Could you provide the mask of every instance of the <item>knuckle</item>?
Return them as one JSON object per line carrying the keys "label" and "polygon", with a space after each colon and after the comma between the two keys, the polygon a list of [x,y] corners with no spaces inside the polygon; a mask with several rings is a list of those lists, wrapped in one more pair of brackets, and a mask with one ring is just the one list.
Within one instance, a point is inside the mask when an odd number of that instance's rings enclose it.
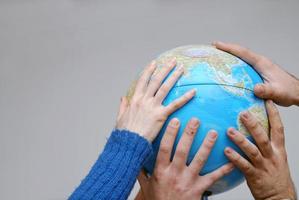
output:
{"label": "knuckle", "polygon": [[257,158],[259,155],[259,150],[256,148],[255,148],[250,151],[250,155],[254,158]]}
{"label": "knuckle", "polygon": [[207,140],[207,141],[203,143],[204,150],[205,149],[209,150],[212,149],[214,142],[213,140]]}
{"label": "knuckle", "polygon": [[182,194],[188,191],[186,190],[190,190],[189,189],[181,184],[181,182],[182,181],[176,180],[174,184],[174,190],[179,193]]}
{"label": "knuckle", "polygon": [[178,109],[180,106],[179,101],[175,101],[175,103],[174,101],[172,106],[174,109]]}
{"label": "knuckle", "polygon": [[240,136],[240,137],[237,141],[237,143],[241,146],[242,146],[246,147],[248,144],[246,139],[245,138],[245,137]]}
{"label": "knuckle", "polygon": [[196,128],[188,126],[185,131],[185,134],[188,135],[194,135],[196,131]]}
{"label": "knuckle", "polygon": [[233,158],[233,159],[236,163],[240,163],[241,161],[241,156],[238,154],[234,153]]}
{"label": "knuckle", "polygon": [[244,173],[247,174],[251,174],[251,167],[249,165],[245,164],[243,166]]}
{"label": "knuckle", "polygon": [[156,182],[160,182],[161,179],[163,179],[164,173],[164,171],[160,168],[156,168],[153,174],[153,177]]}
{"label": "knuckle", "polygon": [[157,75],[153,75],[150,80],[150,83],[154,85],[160,84],[159,83],[159,76]]}
{"label": "knuckle", "polygon": [[[269,86],[267,90],[266,91],[267,96],[272,97],[274,97],[276,92],[278,91],[276,91],[271,87]],[[275,113],[275,112],[274,111],[274,113]]]}
{"label": "knuckle", "polygon": [[260,143],[262,147],[263,146],[265,147],[271,144],[270,143],[270,142],[268,138],[266,137],[264,137],[260,139]]}
{"label": "knuckle", "polygon": [[132,107],[140,107],[141,103],[141,100],[138,98],[133,98],[131,102]]}
{"label": "knuckle", "polygon": [[255,119],[251,119],[249,123],[249,127],[254,130],[258,129],[259,125],[259,124]]}
{"label": "knuckle", "polygon": [[279,126],[278,124],[277,131],[277,132],[281,134],[282,133],[284,133],[284,127],[281,123]]}
{"label": "knuckle", "polygon": [[196,169],[192,167],[188,168],[186,169],[188,169],[188,173],[189,173],[194,176],[194,175],[198,175],[199,173],[200,172]]}
{"label": "knuckle", "polygon": [[168,91],[168,86],[166,85],[162,85],[159,90],[159,91],[163,93],[167,93]]}
{"label": "knuckle", "polygon": [[160,147],[159,151],[161,151],[159,152],[166,154],[171,152],[169,151],[171,151],[169,146],[164,144],[161,144]]}

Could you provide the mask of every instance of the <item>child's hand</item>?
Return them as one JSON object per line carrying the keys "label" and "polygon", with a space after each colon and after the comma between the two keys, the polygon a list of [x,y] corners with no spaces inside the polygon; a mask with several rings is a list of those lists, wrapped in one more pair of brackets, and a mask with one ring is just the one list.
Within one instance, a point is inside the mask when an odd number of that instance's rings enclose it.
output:
{"label": "child's hand", "polygon": [[117,121],[116,128],[121,129],[126,129],[136,133],[144,137],[150,141],[153,141],[159,132],[169,115],[187,103],[195,94],[195,90],[191,90],[178,99],[166,106],[162,106],[162,102],[176,82],[179,79],[183,72],[183,67],[178,67],[172,75],[162,84],[162,82],[165,78],[176,65],[176,61],[174,59],[154,75],[153,74],[156,68],[156,64],[153,61],[144,71],[137,83],[133,97],[129,104],[125,97],[122,98],[121,104]]}

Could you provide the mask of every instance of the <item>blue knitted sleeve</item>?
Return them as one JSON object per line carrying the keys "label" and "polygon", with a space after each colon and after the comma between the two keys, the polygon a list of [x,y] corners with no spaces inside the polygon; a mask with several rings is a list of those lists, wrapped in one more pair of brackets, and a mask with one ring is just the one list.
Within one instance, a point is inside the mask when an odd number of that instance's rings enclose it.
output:
{"label": "blue knitted sleeve", "polygon": [[135,133],[125,130],[119,130],[115,129],[112,133],[107,142],[103,151],[96,162],[91,169],[87,176],[83,180],[79,186],[68,199],[73,200],[81,199],[88,200],[92,199],[103,200],[113,199],[122,200],[127,199],[133,187],[140,170],[147,158],[151,156],[152,152],[151,144],[144,138]]}

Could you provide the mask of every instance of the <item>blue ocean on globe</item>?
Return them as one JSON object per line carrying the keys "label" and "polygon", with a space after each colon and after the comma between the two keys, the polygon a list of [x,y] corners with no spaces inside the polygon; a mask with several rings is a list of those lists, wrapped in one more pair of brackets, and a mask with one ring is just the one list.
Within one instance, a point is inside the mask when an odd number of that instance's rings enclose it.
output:
{"label": "blue ocean on globe", "polygon": [[[178,118],[181,123],[180,129],[174,145],[173,154],[182,134],[184,129],[189,120],[194,117],[198,118],[201,122],[190,151],[188,158],[187,165],[191,162],[197,151],[201,145],[207,133],[212,129],[218,131],[218,137],[212,152],[199,175],[204,175],[216,169],[229,162],[224,153],[225,147],[231,147],[238,151],[241,155],[244,155],[241,151],[228,137],[226,133],[229,127],[234,127],[252,141],[250,134],[240,121],[239,116],[241,112],[247,110],[257,117],[266,130],[268,130],[268,121],[264,101],[256,97],[253,92],[254,85],[264,82],[259,75],[250,65],[238,58],[228,53],[219,50],[212,46],[200,45],[190,45],[176,48],[162,54],[155,59],[158,66],[158,70],[162,68],[168,60],[175,57],[177,61],[177,65],[183,65],[184,69],[184,74],[177,82],[162,104],[167,105],[183,95],[186,92],[192,89],[196,89],[196,95],[191,101],[171,115],[167,120],[153,144],[154,156],[148,160],[144,167],[149,174],[153,173],[156,157],[159,149],[159,145],[167,125],[172,118]],[[244,181],[244,176],[236,167],[233,171],[215,183],[209,190],[213,194],[224,192],[235,187]]]}

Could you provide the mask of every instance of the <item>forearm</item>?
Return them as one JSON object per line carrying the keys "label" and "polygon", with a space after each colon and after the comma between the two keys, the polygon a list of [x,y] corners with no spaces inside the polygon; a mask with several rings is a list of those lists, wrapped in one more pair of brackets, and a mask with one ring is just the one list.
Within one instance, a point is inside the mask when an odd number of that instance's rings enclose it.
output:
{"label": "forearm", "polygon": [[127,199],[130,192],[133,187],[140,169],[147,158],[148,158],[152,151],[150,143],[147,140],[136,134],[128,131],[114,130],[107,142],[103,151],[89,173],[81,183],[79,187],[73,192],[69,199]]}

